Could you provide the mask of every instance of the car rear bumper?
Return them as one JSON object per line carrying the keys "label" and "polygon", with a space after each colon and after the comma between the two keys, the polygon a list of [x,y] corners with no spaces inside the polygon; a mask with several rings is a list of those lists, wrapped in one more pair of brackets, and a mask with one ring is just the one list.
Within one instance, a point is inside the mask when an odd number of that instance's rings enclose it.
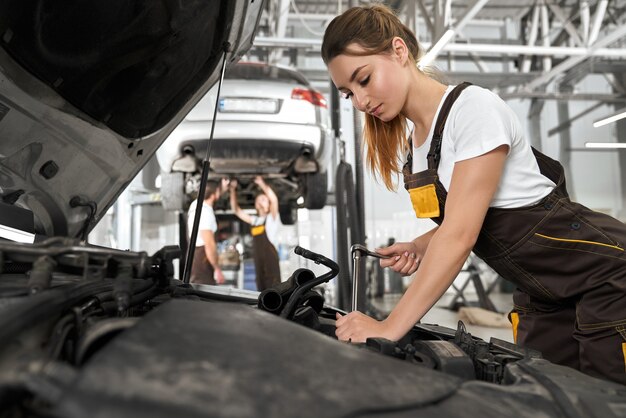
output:
{"label": "car rear bumper", "polygon": [[[325,171],[330,151],[329,132],[319,125],[310,125],[237,121],[222,121],[218,120],[214,134],[215,141],[211,147],[211,167],[218,172],[253,172],[255,168],[263,167],[263,172],[281,171],[300,155],[307,155],[317,163],[320,170]],[[184,146],[192,145],[198,157],[203,158],[211,130],[211,122],[195,122],[185,121],[170,135],[157,154],[161,166],[164,171],[169,171],[174,160],[179,157]]]}
{"label": "car rear bumper", "polygon": [[[263,139],[219,139],[215,138],[211,150],[211,170],[220,174],[273,174],[286,173],[295,159],[301,156],[316,163],[313,157],[313,151],[311,146],[305,143],[298,143],[290,141],[282,141]],[[189,145],[193,147],[198,157],[204,157],[208,140],[194,140],[181,142],[182,147]]]}

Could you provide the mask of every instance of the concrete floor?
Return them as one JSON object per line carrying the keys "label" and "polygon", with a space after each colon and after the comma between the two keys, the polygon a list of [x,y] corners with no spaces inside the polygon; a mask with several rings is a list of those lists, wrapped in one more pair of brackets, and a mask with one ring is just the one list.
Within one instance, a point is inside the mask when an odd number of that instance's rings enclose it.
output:
{"label": "concrete floor", "polygon": [[[444,326],[456,329],[459,318],[457,312],[447,308],[454,294],[450,293],[446,293],[422,319],[422,323]],[[511,342],[513,342],[512,328],[500,328],[480,326],[464,323],[468,332],[487,341],[492,337]],[[509,312],[513,306],[512,295],[508,293],[500,293],[492,292],[489,297],[499,312],[505,314]],[[384,297],[373,300],[374,305],[383,312],[390,312],[397,303],[402,294],[386,294]],[[477,299],[470,294],[465,296],[471,301]]]}

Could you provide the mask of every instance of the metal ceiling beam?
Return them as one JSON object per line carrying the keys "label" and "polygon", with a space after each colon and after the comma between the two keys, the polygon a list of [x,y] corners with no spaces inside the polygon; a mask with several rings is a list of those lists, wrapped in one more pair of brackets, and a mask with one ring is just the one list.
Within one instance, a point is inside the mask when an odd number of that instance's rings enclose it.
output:
{"label": "metal ceiling beam", "polygon": [[600,30],[601,25],[604,19],[605,12],[608,5],[608,0],[600,0],[596,8],[593,24],[590,31],[588,42],[589,45],[592,45],[596,40]]}
{"label": "metal ceiling beam", "polygon": [[311,21],[329,21],[338,15],[333,14],[323,13],[316,14],[318,13],[304,13],[300,12],[299,16],[292,16],[294,15],[289,16],[289,19],[292,20],[299,19]]}
{"label": "metal ceiling beam", "polygon": [[438,39],[445,31],[448,22],[446,22],[446,3],[450,0],[434,0],[432,8],[432,19],[434,28],[434,32],[432,35],[432,39]]}
{"label": "metal ceiling beam", "polygon": [[568,33],[571,39],[579,46],[584,46],[583,42],[578,33],[576,29],[571,22],[571,20],[566,16],[564,11],[556,4],[550,1],[546,3],[547,5],[562,25],[564,30]]}
{"label": "metal ceiling beam", "polygon": [[555,67],[550,71],[546,73],[527,84],[524,88],[527,90],[533,90],[544,84],[545,84],[552,80],[557,76],[568,70],[591,56],[594,56],[596,51],[620,39],[626,35],[626,25],[616,28],[616,29],[608,35],[597,41],[590,47],[588,49],[586,54],[578,56],[574,56],[564,61]]}
{"label": "metal ceiling beam", "polygon": [[548,131],[548,136],[551,136],[562,131],[562,130],[570,128],[572,123],[578,119],[584,116],[600,107],[606,104],[601,101],[593,105],[573,116],[570,119],[560,123],[560,124],[549,130]]}
{"label": "metal ceiling beam", "polygon": [[[468,54],[476,66],[479,71],[485,73],[490,72],[490,70],[488,66],[483,62],[477,54],[473,53]],[[460,39],[464,40],[468,40],[461,31],[457,31],[457,35]]]}
{"label": "metal ceiling beam", "polygon": [[511,87],[512,86],[518,86],[533,79],[537,75],[532,73],[527,73],[525,74],[517,72],[512,73],[506,72],[494,72],[486,73],[463,71],[448,71],[444,74],[453,84],[462,82],[463,81],[468,81],[474,84],[490,89]]}
{"label": "metal ceiling beam", "polygon": [[453,29],[459,31],[463,29],[476,15],[485,5],[489,0],[476,0],[473,5],[468,8],[467,11],[459,21],[455,25]]}
{"label": "metal ceiling beam", "polygon": [[[626,94],[626,89],[622,86],[618,80],[613,78],[609,75],[605,73],[604,72],[604,77],[609,85],[617,92],[621,94]],[[615,71],[620,71],[616,68],[612,69]]]}
{"label": "metal ceiling beam", "polygon": [[521,54],[536,55],[561,56],[570,56],[586,58],[590,56],[626,59],[626,48],[592,48],[564,47],[549,46],[551,47],[502,44],[466,44],[456,43],[454,44],[448,44],[444,50],[454,52],[471,52],[476,53],[515,55]]}
{"label": "metal ceiling beam", "polygon": [[422,0],[417,0],[417,4],[420,10],[422,18],[423,18],[430,34],[431,34],[431,37],[434,37],[434,28],[433,23],[429,16],[429,14]]}
{"label": "metal ceiling beam", "polygon": [[[545,0],[542,0],[540,8],[541,8],[541,26],[542,42],[544,47],[550,47],[550,25],[548,17],[548,9]],[[547,71],[551,70],[552,66],[552,61],[550,56],[544,56],[543,61],[543,71]]]}
{"label": "metal ceiling beam", "polygon": [[[525,54],[530,55],[569,56],[576,58],[582,57],[581,61],[591,56],[611,58],[626,59],[626,48],[607,48],[599,47],[599,41],[593,48],[570,47],[562,47],[552,46],[548,47],[505,44],[474,44],[454,43],[446,45],[443,51],[454,52],[459,52],[494,55],[492,54],[516,55]],[[292,48],[315,48],[319,49],[321,46],[321,39],[301,38],[287,38],[267,37],[257,36],[254,41],[254,46],[259,47]],[[421,45],[426,48],[431,45],[425,42]],[[620,32],[624,31],[626,27],[621,27]]]}
{"label": "metal ceiling beam", "polygon": [[[540,12],[537,2],[533,6],[531,24],[528,37],[527,44],[528,47],[534,47],[538,35],[539,21],[539,16]],[[531,60],[529,56],[524,56],[521,68],[521,72],[526,73],[530,71],[531,64]]]}
{"label": "metal ceiling beam", "polygon": [[590,16],[590,11],[589,4],[586,0],[580,1],[580,16],[582,36],[583,44],[588,45],[589,36]]}
{"label": "metal ceiling beam", "polygon": [[510,99],[514,98],[525,99],[535,98],[545,100],[568,101],[601,101],[607,103],[609,102],[614,103],[622,103],[626,102],[626,97],[620,95],[601,93],[553,93],[543,92],[521,91],[506,93],[501,93],[500,95],[502,99]]}
{"label": "metal ceiling beam", "polygon": [[[290,0],[277,0],[276,5],[277,9],[277,13],[275,26],[274,30],[275,36],[281,38],[286,36],[286,31],[288,19],[290,8]],[[282,49],[278,49],[271,52],[269,59],[269,62],[273,64],[277,64],[282,56]]]}
{"label": "metal ceiling beam", "polygon": [[[440,36],[438,40],[426,54],[422,59],[427,65],[428,65],[435,60],[437,56],[454,37],[456,33],[462,31],[464,27],[468,24],[484,6],[488,0],[475,0],[474,4],[470,6],[465,14],[454,26],[448,26],[447,31],[441,30],[438,36]],[[445,50],[448,52],[453,52],[448,49]],[[449,22],[444,22],[447,26]]]}

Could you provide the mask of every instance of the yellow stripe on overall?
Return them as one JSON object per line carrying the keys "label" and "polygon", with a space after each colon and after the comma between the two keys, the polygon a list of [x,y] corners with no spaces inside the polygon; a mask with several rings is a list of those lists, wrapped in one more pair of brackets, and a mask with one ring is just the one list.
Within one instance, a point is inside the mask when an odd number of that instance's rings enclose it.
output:
{"label": "yellow stripe on overall", "polygon": [[263,234],[265,231],[265,226],[263,225],[258,225],[260,226],[255,226],[251,228],[251,235],[253,236],[257,236]]}

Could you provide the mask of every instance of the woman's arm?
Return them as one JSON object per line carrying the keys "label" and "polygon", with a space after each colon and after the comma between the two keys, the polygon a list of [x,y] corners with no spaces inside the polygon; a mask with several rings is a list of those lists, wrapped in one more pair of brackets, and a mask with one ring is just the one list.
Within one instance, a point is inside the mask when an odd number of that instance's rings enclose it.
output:
{"label": "woman's arm", "polygon": [[457,276],[473,247],[480,231],[488,208],[499,183],[507,154],[508,146],[503,145],[481,156],[456,163],[454,169],[446,204],[444,221],[431,238],[413,281],[395,308],[386,320],[379,322],[355,311],[345,316],[338,316],[336,334],[339,339],[362,343],[366,338],[378,336],[396,341],[407,333],[437,301]]}
{"label": "woman's arm", "polygon": [[230,194],[230,199],[231,209],[238,218],[245,222],[249,224],[253,224],[253,218],[248,214],[241,209],[238,203],[237,198],[237,191],[236,193],[238,183],[237,180],[232,179],[229,184]]}
{"label": "woman's arm", "polygon": [[260,175],[255,178],[255,183],[260,187],[264,194],[268,197],[270,204],[270,208],[269,212],[275,220],[279,215],[279,202],[277,196],[273,190],[264,180]]}

